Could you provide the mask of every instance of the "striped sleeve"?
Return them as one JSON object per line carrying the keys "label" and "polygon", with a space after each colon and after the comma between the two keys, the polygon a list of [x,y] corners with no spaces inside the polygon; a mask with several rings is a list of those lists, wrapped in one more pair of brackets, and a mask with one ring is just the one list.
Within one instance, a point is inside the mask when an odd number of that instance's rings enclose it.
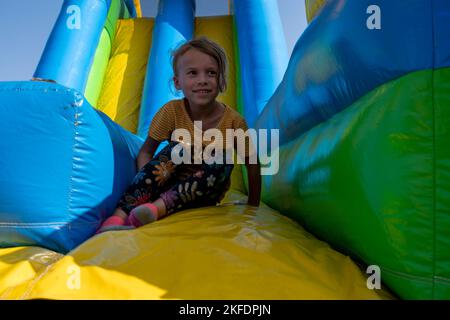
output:
{"label": "striped sleeve", "polygon": [[155,115],[152,120],[149,131],[149,136],[155,140],[159,141],[170,140],[172,132],[175,128],[175,119],[172,104],[168,103],[161,108]]}

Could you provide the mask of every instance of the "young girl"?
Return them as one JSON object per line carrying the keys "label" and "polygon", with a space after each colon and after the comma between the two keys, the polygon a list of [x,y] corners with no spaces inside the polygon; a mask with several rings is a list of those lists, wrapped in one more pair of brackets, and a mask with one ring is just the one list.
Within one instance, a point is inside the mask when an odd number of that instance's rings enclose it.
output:
{"label": "young girl", "polygon": [[[224,140],[221,145],[226,146],[226,129],[241,129],[245,132],[248,128],[244,119],[235,111],[228,106],[216,100],[217,96],[226,89],[226,57],[222,48],[207,38],[203,37],[189,41],[176,50],[173,54],[174,83],[177,90],[182,90],[184,99],[170,101],[161,108],[154,117],[151,123],[148,136],[137,157],[138,172],[132,184],[121,198],[114,214],[105,221],[98,232],[138,227],[179,211],[190,208],[215,205],[221,201],[230,185],[230,178],[233,167],[225,158],[208,165],[205,161],[175,164],[171,157],[173,148],[179,144],[183,146],[180,156],[191,147],[173,134],[176,129],[186,129],[192,138],[200,122],[202,131],[215,128],[219,130]],[[247,143],[245,159],[248,175],[249,188],[248,205],[258,206],[260,201],[261,181],[259,162],[250,165]],[[154,157],[154,153],[161,142],[169,139],[169,144]],[[203,148],[212,142],[202,141]],[[233,140],[231,145],[236,149],[236,139]],[[227,151],[223,150],[223,156]]]}

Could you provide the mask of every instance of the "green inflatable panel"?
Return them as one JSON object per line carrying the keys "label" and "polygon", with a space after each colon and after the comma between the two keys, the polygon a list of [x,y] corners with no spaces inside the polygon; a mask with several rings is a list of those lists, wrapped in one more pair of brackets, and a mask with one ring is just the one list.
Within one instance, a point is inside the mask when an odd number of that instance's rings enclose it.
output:
{"label": "green inflatable panel", "polygon": [[403,299],[450,299],[450,117],[450,68],[445,69],[418,71],[397,79],[377,88],[337,115],[280,148],[280,169],[277,175],[263,177],[263,199],[270,206],[277,209],[298,221],[310,231],[338,249],[369,265],[378,265],[381,272],[381,280]]}

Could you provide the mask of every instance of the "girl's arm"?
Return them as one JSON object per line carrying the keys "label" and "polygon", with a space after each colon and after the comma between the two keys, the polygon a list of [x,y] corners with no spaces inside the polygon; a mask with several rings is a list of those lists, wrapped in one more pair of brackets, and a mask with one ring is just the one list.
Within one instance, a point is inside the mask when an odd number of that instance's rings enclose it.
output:
{"label": "girl's arm", "polygon": [[258,160],[256,164],[250,164],[247,157],[245,161],[246,169],[247,169],[248,185],[249,190],[248,195],[248,200],[247,204],[253,206],[259,206],[261,190],[261,177],[260,164]]}
{"label": "girl's arm", "polygon": [[152,159],[155,152],[157,148],[161,142],[156,140],[155,140],[149,136],[148,136],[141,148],[138,154],[136,162],[137,162],[137,169],[138,171],[142,169],[142,167],[146,164]]}

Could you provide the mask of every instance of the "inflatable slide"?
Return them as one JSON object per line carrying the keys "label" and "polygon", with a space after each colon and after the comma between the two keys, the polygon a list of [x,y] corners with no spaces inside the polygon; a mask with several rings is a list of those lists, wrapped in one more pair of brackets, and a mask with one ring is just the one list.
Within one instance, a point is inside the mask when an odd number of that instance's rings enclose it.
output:
{"label": "inflatable slide", "polygon": [[[0,82],[0,152],[0,299],[446,299],[450,298],[450,154],[446,145],[450,137],[450,4],[444,0],[410,0],[407,7],[401,0],[309,0],[305,2],[309,25],[288,57],[276,0],[231,0],[229,16],[197,17],[195,0],[160,0],[156,18],[143,18],[139,0],[65,0],[33,77],[36,81]],[[271,145],[270,154],[279,156],[278,172],[264,176],[261,207],[244,206],[247,190],[244,171],[239,165],[233,170],[232,187],[220,205],[183,211],[135,230],[94,233],[102,221],[112,213],[120,196],[136,174],[135,160],[154,114],[164,103],[181,95],[172,87],[170,52],[186,40],[205,34],[225,48],[229,62],[229,88],[219,99],[240,111],[253,129],[279,130],[279,145]]]}

